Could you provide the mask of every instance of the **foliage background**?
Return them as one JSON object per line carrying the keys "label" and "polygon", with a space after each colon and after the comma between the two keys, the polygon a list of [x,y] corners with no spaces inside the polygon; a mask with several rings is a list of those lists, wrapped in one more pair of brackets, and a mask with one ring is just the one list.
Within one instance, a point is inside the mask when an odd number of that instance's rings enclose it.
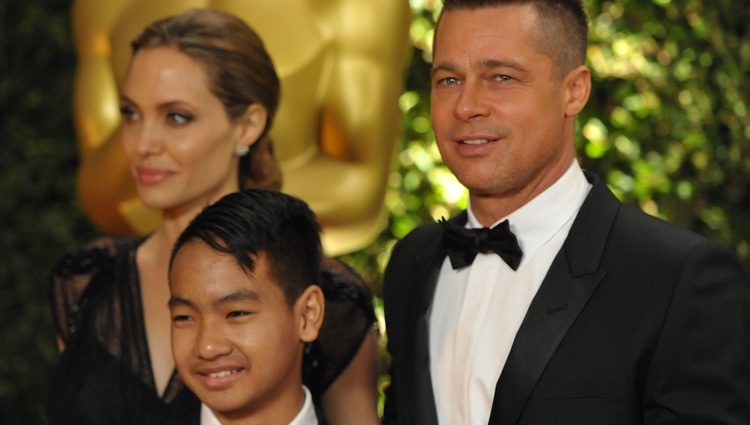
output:
{"label": "foliage background", "polygon": [[[579,119],[579,158],[584,167],[600,174],[624,201],[723,243],[736,251],[746,267],[750,269],[750,104],[750,27],[750,0],[585,0],[592,20],[589,59],[595,85],[590,103]],[[0,424],[45,424],[41,408],[57,357],[48,304],[47,275],[53,264],[64,252],[93,238],[97,234],[83,215],[75,199],[74,180],[78,162],[70,111],[72,78],[75,59],[70,36],[69,0],[29,0],[22,2],[0,1],[0,226]],[[386,202],[391,214],[388,226],[371,247],[344,258],[358,268],[380,294],[381,274],[394,242],[420,223],[454,213],[465,205],[466,195],[439,160],[429,122],[429,65],[432,31],[440,3],[433,0],[410,0],[414,16],[410,34],[414,48],[400,105],[404,113],[403,148],[396,158]]]}

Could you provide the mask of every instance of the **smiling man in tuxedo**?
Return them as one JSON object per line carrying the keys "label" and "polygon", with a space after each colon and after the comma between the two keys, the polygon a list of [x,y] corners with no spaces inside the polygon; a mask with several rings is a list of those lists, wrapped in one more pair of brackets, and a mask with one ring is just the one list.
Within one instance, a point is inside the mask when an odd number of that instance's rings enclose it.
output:
{"label": "smiling man in tuxedo", "polygon": [[384,424],[559,424],[582,425],[655,424],[750,424],[750,289],[745,273],[730,250],[620,203],[596,175],[582,171],[575,158],[575,118],[589,100],[591,71],[586,67],[587,19],[580,0],[446,0],[436,31],[432,77],[432,118],[437,144],[444,162],[470,191],[467,211],[447,221],[419,227],[395,246],[385,277],[384,296],[392,381],[387,391]]}

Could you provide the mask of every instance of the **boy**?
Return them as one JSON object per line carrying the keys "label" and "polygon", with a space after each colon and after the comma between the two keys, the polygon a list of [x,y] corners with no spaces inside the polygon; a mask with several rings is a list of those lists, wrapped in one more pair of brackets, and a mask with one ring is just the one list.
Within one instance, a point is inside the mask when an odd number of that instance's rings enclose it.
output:
{"label": "boy", "polygon": [[321,260],[319,226],[306,204],[298,199],[277,192],[250,190],[229,195],[207,208],[187,227],[174,246],[169,273],[171,297],[169,303],[172,320],[172,350],[177,370],[186,385],[202,400],[200,425],[258,424],[301,425],[318,424],[310,393],[302,384],[302,361],[305,344],[316,340],[324,315],[324,300],[321,288],[314,283],[318,277]]}

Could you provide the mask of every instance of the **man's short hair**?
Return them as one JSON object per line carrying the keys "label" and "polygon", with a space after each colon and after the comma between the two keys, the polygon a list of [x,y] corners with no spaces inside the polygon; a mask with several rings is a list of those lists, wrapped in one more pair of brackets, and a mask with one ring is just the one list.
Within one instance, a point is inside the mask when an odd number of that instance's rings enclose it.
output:
{"label": "man's short hair", "polygon": [[444,0],[443,12],[460,9],[474,9],[513,5],[532,5],[537,12],[540,22],[540,36],[537,41],[540,52],[548,56],[553,60],[560,75],[565,75],[569,71],[577,66],[585,64],[588,41],[588,19],[581,0]]}
{"label": "man's short hair", "polygon": [[318,281],[322,254],[320,238],[320,227],[313,213],[303,200],[278,192],[256,189],[251,189],[227,195],[217,202],[205,208],[188,226],[179,237],[173,248],[170,261],[170,270],[177,253],[187,242],[198,239],[217,252],[231,254],[246,272],[253,273],[259,255],[263,254],[268,264],[271,276],[284,292],[287,301],[291,306],[305,289]]}

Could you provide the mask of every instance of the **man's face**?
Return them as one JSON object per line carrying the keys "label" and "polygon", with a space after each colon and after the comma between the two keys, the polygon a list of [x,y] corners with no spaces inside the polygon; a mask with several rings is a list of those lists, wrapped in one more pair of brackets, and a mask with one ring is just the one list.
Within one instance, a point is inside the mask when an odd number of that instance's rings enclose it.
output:
{"label": "man's face", "polygon": [[172,350],[178,372],[186,384],[219,417],[242,417],[251,412],[258,419],[274,417],[272,413],[281,411],[301,394],[301,363],[303,342],[298,328],[297,307],[288,304],[281,288],[274,282],[265,255],[258,256],[254,273],[248,274],[231,255],[217,252],[201,241],[191,241],[184,245],[176,255],[170,274]]}
{"label": "man's face", "polygon": [[432,84],[431,114],[438,147],[444,161],[462,183],[469,188],[473,199],[478,196],[502,197],[518,208],[556,180],[569,166],[574,156],[572,133],[566,137],[566,129],[573,131],[566,115],[566,100],[565,80],[556,75],[553,60],[540,52],[536,41],[540,31],[536,13],[531,5],[452,10],[443,14],[435,39]]}

